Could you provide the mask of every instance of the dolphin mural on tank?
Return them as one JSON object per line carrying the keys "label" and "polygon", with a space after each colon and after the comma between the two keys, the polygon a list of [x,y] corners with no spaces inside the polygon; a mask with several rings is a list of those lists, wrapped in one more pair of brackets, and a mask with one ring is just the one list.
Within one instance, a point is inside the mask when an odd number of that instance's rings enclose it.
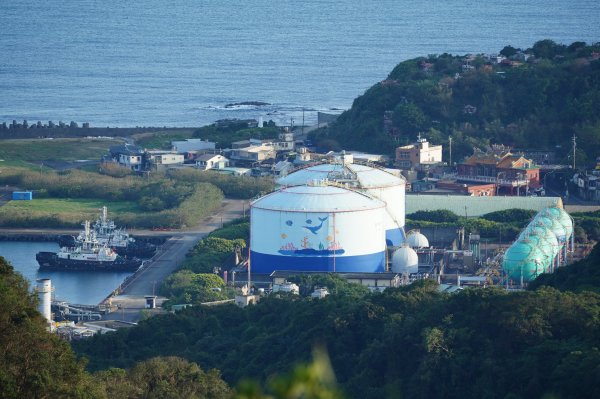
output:
{"label": "dolphin mural on tank", "polygon": [[[322,218],[320,217],[318,218],[321,223],[317,226],[301,226],[304,228],[310,231],[311,233],[316,235],[317,233],[322,227],[324,223],[328,218],[329,217]],[[311,221],[310,219],[306,221],[308,225],[309,224],[312,223],[312,219]]]}

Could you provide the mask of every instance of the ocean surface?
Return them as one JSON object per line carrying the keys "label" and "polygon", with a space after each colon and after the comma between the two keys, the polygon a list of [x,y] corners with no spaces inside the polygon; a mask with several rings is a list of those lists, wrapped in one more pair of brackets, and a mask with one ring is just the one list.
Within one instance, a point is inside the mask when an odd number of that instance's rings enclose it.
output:
{"label": "ocean surface", "polygon": [[29,282],[31,288],[36,285],[35,279],[50,278],[54,287],[53,299],[64,300],[70,303],[95,305],[102,301],[106,296],[121,284],[126,277],[132,274],[127,272],[67,272],[49,271],[39,272],[37,262],[35,258],[36,253],[40,251],[50,251],[54,252],[59,250],[58,244],[51,242],[0,242],[0,254],[12,264],[16,271],[20,272]]}
{"label": "ocean surface", "polygon": [[[548,38],[567,45],[574,41],[600,42],[600,2],[596,0],[495,0],[481,1],[459,0],[381,0],[376,2],[331,0],[278,1],[163,0],[129,1],[4,0],[0,4],[0,122],[13,120],[90,122],[92,126],[200,126],[222,118],[270,118],[281,124],[298,123],[315,123],[316,111],[335,112],[349,108],[355,98],[376,82],[384,79],[397,63],[413,57],[446,52],[456,54],[497,52],[506,45],[527,48],[540,39]],[[245,101],[261,101],[271,104],[266,106],[224,106]]]}

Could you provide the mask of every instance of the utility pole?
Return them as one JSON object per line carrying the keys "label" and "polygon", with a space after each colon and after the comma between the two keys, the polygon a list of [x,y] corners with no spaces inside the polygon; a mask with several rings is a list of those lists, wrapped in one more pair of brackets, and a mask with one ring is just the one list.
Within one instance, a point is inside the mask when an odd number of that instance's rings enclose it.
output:
{"label": "utility pole", "polygon": [[452,136],[449,136],[449,166],[452,167]]}
{"label": "utility pole", "polygon": [[576,136],[574,133],[572,139],[573,147],[572,145],[573,155],[573,170],[575,170],[576,164]]}

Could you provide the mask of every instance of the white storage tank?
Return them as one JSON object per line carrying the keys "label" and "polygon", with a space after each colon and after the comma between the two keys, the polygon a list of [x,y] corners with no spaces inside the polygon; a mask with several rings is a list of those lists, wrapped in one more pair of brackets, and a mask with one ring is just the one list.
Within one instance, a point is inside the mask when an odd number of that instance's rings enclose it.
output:
{"label": "white storage tank", "polygon": [[407,245],[403,245],[393,253],[392,258],[392,271],[395,273],[404,273],[413,274],[418,272],[418,255],[415,250],[414,250]]}
{"label": "white storage tank", "polygon": [[339,187],[331,186],[315,182],[310,185],[282,188],[251,203],[250,252],[251,271],[257,273],[270,273],[277,270],[343,272],[383,272],[385,268],[385,234],[384,225],[385,203],[366,194]]}
{"label": "white storage tank", "polygon": [[307,184],[316,179],[322,180],[327,179],[356,188],[373,196],[385,202],[386,206],[384,225],[387,245],[392,246],[400,245],[404,240],[405,210],[405,190],[406,182],[403,177],[395,175],[384,170],[364,165],[349,163],[325,163],[311,166],[297,171],[277,180],[277,184],[281,186],[295,186]]}
{"label": "white storage tank", "polygon": [[427,237],[418,230],[412,230],[407,233],[406,242],[411,248],[415,248],[420,249],[429,247],[429,243]]}

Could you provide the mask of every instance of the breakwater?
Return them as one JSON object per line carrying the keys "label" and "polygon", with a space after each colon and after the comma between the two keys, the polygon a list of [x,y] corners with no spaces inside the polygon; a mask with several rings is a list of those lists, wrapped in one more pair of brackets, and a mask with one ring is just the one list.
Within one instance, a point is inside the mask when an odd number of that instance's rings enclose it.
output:
{"label": "breakwater", "polygon": [[35,127],[18,125],[14,127],[12,126],[0,127],[0,139],[20,139],[43,138],[67,138],[86,137],[90,136],[95,137],[126,137],[134,134],[154,132],[158,133],[166,131],[185,132],[197,128],[189,127],[176,128],[158,127],[136,127],[132,128],[102,127],[71,127],[67,126],[63,127]]}

